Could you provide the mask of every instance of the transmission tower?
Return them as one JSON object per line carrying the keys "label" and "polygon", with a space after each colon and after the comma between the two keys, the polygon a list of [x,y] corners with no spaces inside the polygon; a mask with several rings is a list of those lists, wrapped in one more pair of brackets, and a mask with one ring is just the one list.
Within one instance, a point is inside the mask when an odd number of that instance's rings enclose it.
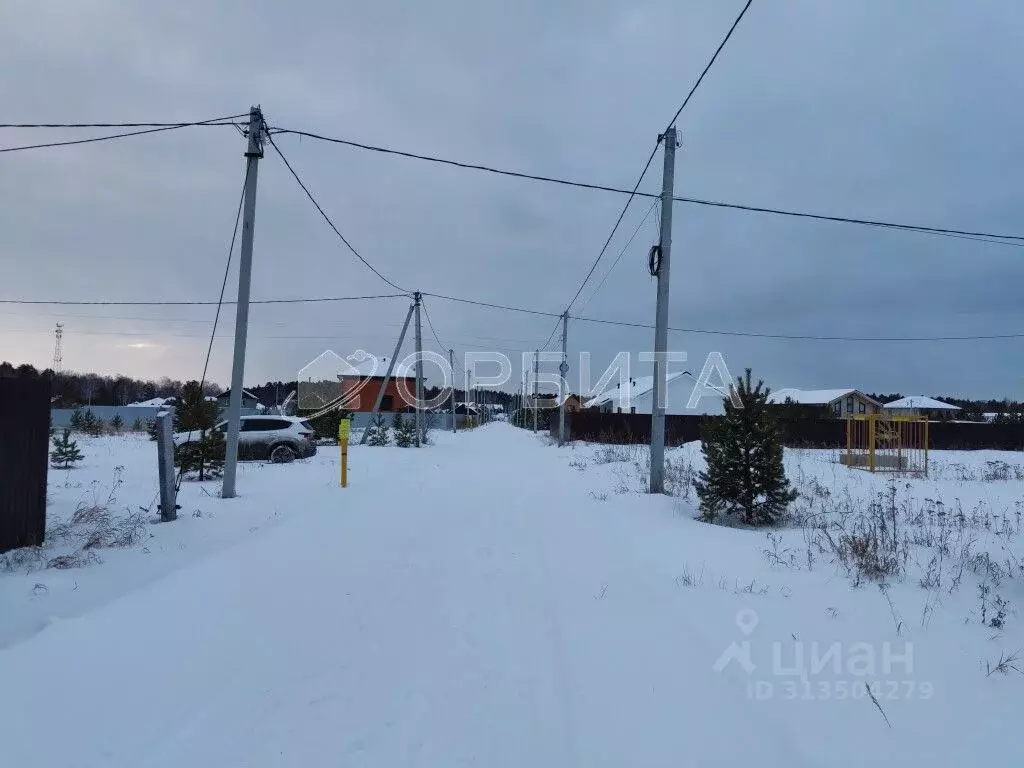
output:
{"label": "transmission tower", "polygon": [[62,370],[62,346],[63,324],[57,322],[55,330],[55,341],[52,367],[54,372],[59,374]]}

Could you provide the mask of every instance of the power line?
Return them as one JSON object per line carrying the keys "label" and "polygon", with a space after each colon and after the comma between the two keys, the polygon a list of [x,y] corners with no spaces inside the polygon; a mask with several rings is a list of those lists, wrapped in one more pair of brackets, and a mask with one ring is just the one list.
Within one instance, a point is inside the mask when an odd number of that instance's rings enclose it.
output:
{"label": "power line", "polygon": [[423,292],[422,296],[430,296],[441,299],[455,302],[486,307],[496,309],[523,313],[542,316],[561,318],[561,314],[550,312],[506,305],[492,303],[458,297],[444,295],[435,293]]}
{"label": "power line", "polygon": [[[235,125],[227,121],[239,116],[230,116],[203,121],[172,124],[122,124],[121,127],[126,127],[148,125],[152,126],[145,129],[82,139],[76,139],[0,148],[0,153],[66,146],[100,142],[147,134],[169,131],[187,127],[204,126]],[[119,124],[98,124],[92,125],[80,124],[76,125],[40,124],[30,125],[4,124],[0,128],[74,128],[97,127],[115,127]]]}
{"label": "power line", "polygon": [[[776,334],[757,332],[734,331],[673,327],[667,329],[675,332],[770,339],[860,342],[918,342],[983,340],[1024,338],[1024,333],[945,336],[881,337],[839,336],[802,334]],[[653,324],[611,320],[580,316],[571,316],[572,319],[592,323],[636,328],[653,329]]]}
{"label": "power line", "polygon": [[[162,301],[158,300],[142,301],[102,301],[47,300],[0,299],[0,304],[27,305],[91,306],[211,306],[222,302],[212,301]],[[395,298],[407,298],[409,294],[403,293],[392,294],[302,298],[280,299],[250,300],[249,304],[283,304],[322,303]],[[221,303],[229,305],[238,303],[229,299]]]}
{"label": "power line", "polygon": [[421,305],[428,324],[428,326],[438,346],[443,350],[449,349],[440,340],[431,320],[429,313],[426,306],[426,303],[421,301]]}
{"label": "power line", "polygon": [[31,129],[49,128],[70,129],[93,128],[138,128],[179,127],[208,125],[216,121],[228,121],[248,117],[248,112],[224,117],[198,121],[135,122],[106,122],[84,123],[0,123],[0,129],[18,128]]}
{"label": "power line", "polygon": [[387,278],[358,252],[336,226],[314,197],[277,145],[272,136],[268,132],[267,137],[270,144],[284,163],[288,170],[327,223],[350,251],[368,268],[383,281],[393,288],[399,291],[405,290]]}
{"label": "power line", "polygon": [[651,205],[639,223],[634,231],[621,250],[609,269],[589,297],[587,303],[593,299],[601,289],[621,259],[637,236],[652,213],[657,208],[659,200],[652,201]]}
{"label": "power line", "polygon": [[666,130],[674,125],[676,121],[687,105],[701,84],[729,40],[751,5],[752,0],[747,0],[746,3],[701,73],[684,100],[667,125]]}
{"label": "power line", "polygon": [[[658,137],[649,155],[642,171],[627,198],[626,202],[600,252],[588,271],[576,292],[566,307],[566,312],[570,311],[603,257],[622,222],[648,171],[663,139],[663,135]],[[673,126],[701,84],[751,4],[752,0],[747,0],[745,5],[696,81],[666,127],[666,131]]]}
{"label": "power line", "polygon": [[829,215],[757,206],[678,196],[673,196],[674,201],[704,206],[778,215],[840,223],[853,224],[946,236],[959,237],[1024,248],[1024,236],[1016,235],[997,234],[975,231],[904,224],[878,220]]}
{"label": "power line", "polygon": [[[882,220],[822,214],[683,196],[673,196],[674,201],[688,204],[827,221],[922,233],[927,234],[963,238],[1016,247],[1024,247],[1024,235],[1011,235],[899,223]],[[466,169],[476,170],[511,177],[554,184],[564,186],[660,200],[661,194],[555,177],[508,170],[484,165],[413,153],[295,130],[277,129],[277,133],[289,133],[376,152],[410,158]]]}
{"label": "power line", "polygon": [[[216,333],[224,300],[224,296],[228,279],[244,203],[247,178],[243,182],[238,204],[223,276],[222,284],[218,298],[217,307],[211,330],[199,386],[199,397],[205,397],[205,387],[213,346],[217,335]],[[183,462],[179,468],[175,481],[175,492],[179,491],[184,474],[185,466]],[[190,429],[186,441],[191,441],[194,429]]]}

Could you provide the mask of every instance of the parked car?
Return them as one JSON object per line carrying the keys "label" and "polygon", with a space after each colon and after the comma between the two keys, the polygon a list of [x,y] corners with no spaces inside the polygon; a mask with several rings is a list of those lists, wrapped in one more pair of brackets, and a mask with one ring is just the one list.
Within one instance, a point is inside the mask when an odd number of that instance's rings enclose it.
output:
{"label": "parked car", "polygon": [[[309,422],[295,417],[281,416],[250,415],[241,417],[239,439],[239,459],[268,459],[276,463],[286,463],[299,458],[305,458],[315,455],[317,450],[313,429]],[[173,440],[176,447],[199,440],[199,431],[174,433]],[[226,434],[227,424],[226,420],[217,424],[214,428]]]}

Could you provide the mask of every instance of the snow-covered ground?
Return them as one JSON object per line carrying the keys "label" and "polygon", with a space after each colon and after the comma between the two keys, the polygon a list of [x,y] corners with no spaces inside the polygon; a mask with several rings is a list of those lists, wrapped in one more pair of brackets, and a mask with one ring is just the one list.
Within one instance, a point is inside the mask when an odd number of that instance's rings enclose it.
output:
{"label": "snow-covered ground", "polygon": [[[768,533],[697,522],[694,494],[669,497],[643,495],[643,449],[580,445],[563,448],[499,422],[456,437],[440,432],[426,449],[352,448],[349,489],[339,489],[337,447],[290,466],[243,464],[237,500],[216,499],[217,483],[183,485],[179,522],[155,525],[155,448],[144,437],[82,439],[86,460],[77,470],[51,472],[50,525],[63,535],[36,557],[19,554],[14,571],[0,575],[0,741],[4,764],[30,766],[587,766],[730,766],[1021,765],[1024,751],[1013,726],[1024,701],[1024,676],[990,670],[1024,646],[1018,561],[1024,461],[1018,453],[933,453],[930,479],[889,478],[841,467],[827,451],[786,451],[787,473],[802,494],[790,525]],[[845,544],[881,524],[895,558],[884,590],[862,571],[890,550],[840,563]],[[669,451],[677,488],[700,466],[698,445]],[[44,568],[53,558],[76,553],[93,560],[80,568]],[[86,521],[62,530],[77,510]],[[100,525],[93,506],[113,516]]]}

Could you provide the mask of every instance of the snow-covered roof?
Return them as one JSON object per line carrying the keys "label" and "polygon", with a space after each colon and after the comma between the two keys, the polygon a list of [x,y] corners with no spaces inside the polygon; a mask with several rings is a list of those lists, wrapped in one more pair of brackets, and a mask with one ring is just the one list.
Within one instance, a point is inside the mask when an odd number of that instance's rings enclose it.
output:
{"label": "snow-covered roof", "polygon": [[173,398],[168,398],[159,397],[146,400],[127,404],[127,407],[163,407],[169,404],[169,400],[172,404],[174,402]]}
{"label": "snow-covered roof", "polygon": [[[596,407],[609,402],[613,402],[613,407],[622,408],[628,408],[632,402],[653,390],[654,384],[654,375],[635,378],[627,382],[625,386],[618,386],[610,388],[601,394],[585,402],[584,408]],[[679,378],[687,372],[668,373],[666,379],[667,383]]]}
{"label": "snow-covered roof", "polygon": [[883,407],[886,409],[908,409],[937,410],[956,411],[961,409],[959,407],[936,399],[924,396],[909,396],[887,403]]}
{"label": "snow-covered roof", "polygon": [[[231,389],[227,389],[215,397],[206,396],[206,400],[230,400]],[[247,390],[243,389],[243,399],[247,398],[258,401],[258,398],[253,394]]]}
{"label": "snow-covered roof", "polygon": [[827,405],[839,399],[853,394],[857,394],[872,402],[876,402],[855,388],[807,390],[802,390],[794,388],[784,388],[770,392],[768,402],[772,404],[784,404],[788,400],[794,403],[804,405]]}

